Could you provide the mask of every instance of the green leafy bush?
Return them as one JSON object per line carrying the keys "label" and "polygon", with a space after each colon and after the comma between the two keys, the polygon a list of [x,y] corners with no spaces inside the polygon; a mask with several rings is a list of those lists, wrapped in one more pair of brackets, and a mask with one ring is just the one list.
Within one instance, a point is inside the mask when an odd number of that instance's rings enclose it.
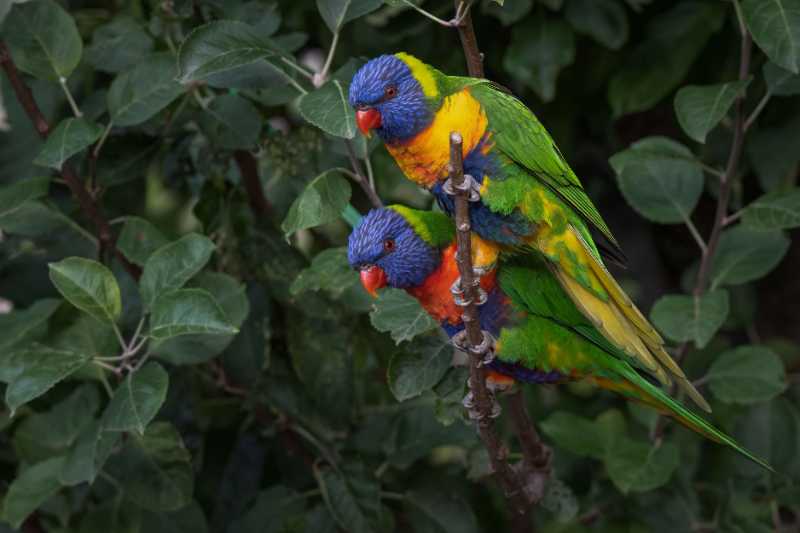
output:
{"label": "green leafy bush", "polygon": [[[405,180],[378,141],[360,136],[346,98],[350,78],[367,57],[405,49],[449,73],[464,73],[464,59],[448,1],[321,0],[306,2],[248,0],[12,1],[0,2],[0,272],[0,344],[2,531],[49,532],[475,532],[525,528],[510,515],[501,493],[489,480],[487,453],[461,411],[466,369],[450,366],[451,350],[416,301],[401,291],[384,291],[373,301],[361,288],[343,249],[350,225],[379,200],[429,207],[432,199]],[[542,531],[767,531],[796,528],[800,522],[800,444],[797,251],[790,238],[800,224],[800,0],[505,0],[476,0],[470,8],[488,76],[518,93],[547,125],[629,255],[631,270],[616,273],[668,340],[714,406],[713,421],[777,468],[773,475],[647,410],[580,385],[525,388],[529,410],[555,455],[546,497],[529,518]]]}

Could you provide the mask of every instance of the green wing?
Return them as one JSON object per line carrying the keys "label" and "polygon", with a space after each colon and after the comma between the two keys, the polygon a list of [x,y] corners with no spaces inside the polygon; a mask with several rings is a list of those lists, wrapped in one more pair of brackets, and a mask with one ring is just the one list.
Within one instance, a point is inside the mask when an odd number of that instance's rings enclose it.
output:
{"label": "green wing", "polygon": [[600,231],[617,250],[621,252],[615,238],[584,190],[578,178],[569,166],[549,134],[533,113],[517,98],[495,86],[492,82],[482,80],[470,85],[470,92],[479,101],[486,112],[496,149],[528,171],[529,175],[545,184],[554,191],[579,213],[582,218]]}

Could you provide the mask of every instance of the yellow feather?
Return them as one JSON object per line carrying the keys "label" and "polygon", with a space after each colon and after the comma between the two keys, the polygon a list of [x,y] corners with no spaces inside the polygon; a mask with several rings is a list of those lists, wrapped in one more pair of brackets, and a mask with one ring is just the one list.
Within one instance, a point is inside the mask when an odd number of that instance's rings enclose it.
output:
{"label": "yellow feather", "polygon": [[463,153],[464,157],[478,145],[484,135],[488,122],[487,118],[479,103],[466,89],[445,98],[431,125],[409,141],[403,144],[387,144],[386,147],[407,177],[422,187],[430,188],[446,174],[449,160],[449,143],[450,133],[456,131],[461,133],[463,141]]}
{"label": "yellow feather", "polygon": [[439,95],[438,85],[434,76],[430,69],[430,67],[412,55],[402,52],[395,54],[395,56],[405,63],[411,71],[412,75],[419,82],[426,97],[430,99],[437,98]]}
{"label": "yellow feather", "polygon": [[604,266],[591,252],[588,246],[575,228],[570,226],[569,231],[581,245],[577,252],[582,254],[582,262],[589,265],[593,277],[592,284],[598,283],[609,295],[608,301],[604,301],[593,294],[569,275],[555,265],[551,267],[555,275],[569,295],[586,317],[590,319],[604,337],[640,363],[665,385],[670,384],[672,376],[679,386],[699,406],[710,413],[710,407],[704,398],[688,380],[684,373],[663,347],[663,340],[619,286]]}

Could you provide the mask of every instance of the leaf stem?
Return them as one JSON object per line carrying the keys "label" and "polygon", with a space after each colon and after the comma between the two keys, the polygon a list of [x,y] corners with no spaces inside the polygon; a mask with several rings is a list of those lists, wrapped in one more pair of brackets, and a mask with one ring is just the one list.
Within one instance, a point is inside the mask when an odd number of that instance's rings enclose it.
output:
{"label": "leaf stem", "polygon": [[409,0],[401,0],[401,2],[405,4],[431,20],[444,27],[448,28],[453,27],[452,21],[446,21],[421,8]]}
{"label": "leaf stem", "polygon": [[685,224],[703,254],[707,254],[707,245],[689,216],[685,216],[684,219]]}
{"label": "leaf stem", "polygon": [[332,43],[329,49],[327,57],[323,67],[319,74],[314,76],[312,80],[316,88],[319,87],[326,82],[339,39],[339,31],[336,31],[333,35]]}
{"label": "leaf stem", "polygon": [[356,179],[368,197],[374,207],[379,208],[383,206],[383,204],[380,198],[365,176],[354,150],[351,139],[345,139],[344,141],[348,154],[349,159],[355,175]]}
{"label": "leaf stem", "polygon": [[749,130],[752,125],[761,113],[773,95],[771,90],[767,90],[767,91],[745,122],[743,127],[745,132]]}
{"label": "leaf stem", "polygon": [[64,76],[59,77],[59,82],[65,94],[73,113],[76,118],[82,118],[83,115],[78,106],[67,84],[67,80]]}
{"label": "leaf stem", "polygon": [[288,66],[289,66],[310,80],[314,79],[313,78],[313,73],[312,73],[295,62],[285,57],[281,57],[282,62]]}

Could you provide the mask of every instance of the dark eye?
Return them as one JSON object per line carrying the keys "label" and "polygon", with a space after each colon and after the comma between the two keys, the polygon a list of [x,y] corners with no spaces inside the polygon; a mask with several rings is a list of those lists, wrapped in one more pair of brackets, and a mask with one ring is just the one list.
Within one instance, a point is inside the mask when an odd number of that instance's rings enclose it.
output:
{"label": "dark eye", "polygon": [[384,251],[389,252],[393,251],[395,248],[395,241],[392,239],[386,239],[383,244],[384,250]]}
{"label": "dark eye", "polygon": [[397,94],[398,90],[397,89],[394,85],[390,85],[385,88],[385,98],[389,99],[394,98]]}

